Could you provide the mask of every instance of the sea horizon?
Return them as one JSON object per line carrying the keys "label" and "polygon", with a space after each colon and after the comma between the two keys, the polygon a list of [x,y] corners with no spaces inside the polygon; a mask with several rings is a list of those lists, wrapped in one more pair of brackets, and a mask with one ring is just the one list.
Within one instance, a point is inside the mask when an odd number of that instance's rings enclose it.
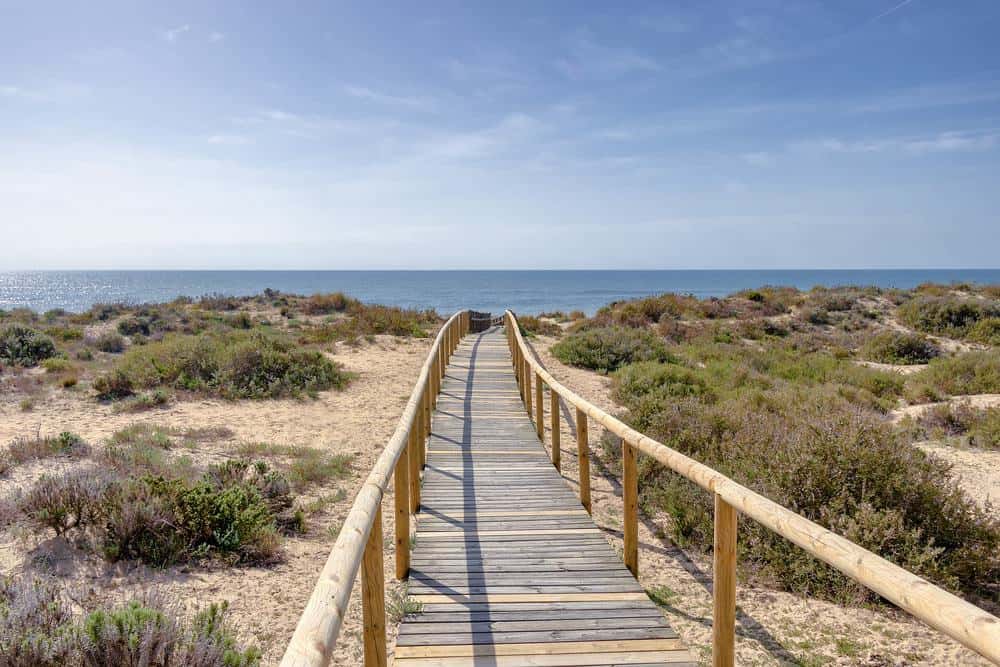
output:
{"label": "sea horizon", "polygon": [[769,285],[794,287],[805,290],[818,286],[856,285],[907,289],[924,282],[1000,283],[1000,269],[906,268],[902,269],[669,269],[647,270],[598,269],[446,269],[322,270],[299,269],[79,270],[0,271],[0,309],[26,307],[40,312],[59,308],[74,312],[86,310],[95,303],[110,302],[138,303],[170,301],[178,297],[196,298],[208,294],[247,296],[260,293],[267,288],[299,294],[342,291],[363,301],[410,308],[435,309],[444,314],[463,308],[500,312],[507,307],[522,314],[558,310],[581,310],[589,315],[608,302],[667,292],[690,294],[701,298],[720,297],[741,290]]}

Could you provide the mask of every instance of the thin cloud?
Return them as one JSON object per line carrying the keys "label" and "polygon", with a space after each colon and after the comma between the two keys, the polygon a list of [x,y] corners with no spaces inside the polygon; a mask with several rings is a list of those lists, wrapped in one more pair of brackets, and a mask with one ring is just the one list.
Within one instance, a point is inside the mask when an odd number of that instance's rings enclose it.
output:
{"label": "thin cloud", "polygon": [[982,131],[947,131],[932,135],[858,140],[849,140],[830,138],[793,144],[791,149],[809,152],[815,152],[849,154],[885,154],[892,153],[915,156],[938,153],[981,152],[992,150],[1000,143],[1000,131],[994,130]]}
{"label": "thin cloud", "polygon": [[904,0],[894,6],[868,20],[868,23],[873,23],[883,18],[892,14],[913,2],[913,0]]}
{"label": "thin cloud", "polygon": [[227,134],[216,134],[208,137],[207,142],[214,145],[219,145],[238,146],[250,144],[251,140],[247,137],[243,135]]}
{"label": "thin cloud", "polygon": [[587,31],[580,31],[569,40],[568,53],[565,57],[557,59],[554,63],[555,68],[568,77],[575,79],[598,78],[614,78],[630,74],[658,72],[661,68],[656,61],[630,48],[604,45],[592,39]]}
{"label": "thin cloud", "polygon": [[190,31],[192,27],[188,24],[186,24],[172,29],[168,29],[163,32],[163,38],[169,42],[174,42],[182,35]]}
{"label": "thin cloud", "polygon": [[401,107],[410,109],[427,111],[434,107],[434,101],[428,98],[394,95],[381,92],[362,86],[348,85],[344,87],[344,92],[349,96],[383,105]]}
{"label": "thin cloud", "polygon": [[212,43],[216,43],[220,42],[224,40],[226,36],[224,33],[219,32],[211,32],[208,37],[208,41]]}

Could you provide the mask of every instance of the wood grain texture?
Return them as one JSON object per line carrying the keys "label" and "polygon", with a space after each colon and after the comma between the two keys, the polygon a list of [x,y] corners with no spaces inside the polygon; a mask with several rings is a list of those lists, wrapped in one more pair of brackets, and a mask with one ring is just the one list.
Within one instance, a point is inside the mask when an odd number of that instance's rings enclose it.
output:
{"label": "wood grain texture", "polygon": [[[416,542],[409,569],[409,597],[423,605],[423,613],[403,619],[394,653],[396,664],[484,664],[525,665],[628,664],[645,665],[684,664],[691,659],[672,629],[623,564],[553,463],[559,461],[559,395],[546,397],[524,354],[511,358],[508,331],[493,329],[464,338],[452,353],[433,414],[421,487]],[[544,434],[546,401],[549,405],[554,454],[547,452],[537,430]]]}

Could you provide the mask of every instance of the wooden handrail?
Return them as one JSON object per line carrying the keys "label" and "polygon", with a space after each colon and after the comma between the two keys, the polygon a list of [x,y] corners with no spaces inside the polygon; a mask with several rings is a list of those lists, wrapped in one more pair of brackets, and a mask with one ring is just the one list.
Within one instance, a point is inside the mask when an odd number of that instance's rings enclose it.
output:
{"label": "wooden handrail", "polygon": [[[628,466],[628,449],[638,450],[713,494],[715,498],[715,521],[713,662],[717,665],[733,665],[734,654],[736,538],[737,510],[785,538],[852,579],[862,584],[929,625],[1000,665],[1000,619],[734,481],[721,473],[633,429],[559,383],[528,351],[514,312],[505,312],[505,323],[513,357],[527,364],[538,388],[536,410],[541,404],[541,384],[546,383],[552,392],[576,407],[578,419],[589,417],[623,440],[623,452]],[[625,558],[637,547],[637,528],[625,525]],[[626,499],[634,494],[635,475],[624,482]],[[540,438],[543,434],[541,412],[537,417]],[[625,518],[627,524],[638,520],[633,513]]]}
{"label": "wooden handrail", "polygon": [[385,667],[386,655],[381,502],[391,477],[395,474],[397,532],[396,536],[397,578],[405,578],[409,565],[409,514],[419,509],[419,473],[426,455],[425,440],[430,431],[429,415],[439,389],[446,360],[469,329],[468,310],[455,313],[439,330],[395,431],[377,460],[355,499],[280,664],[284,667],[325,667],[330,662],[359,569],[363,565],[364,650],[366,667]]}

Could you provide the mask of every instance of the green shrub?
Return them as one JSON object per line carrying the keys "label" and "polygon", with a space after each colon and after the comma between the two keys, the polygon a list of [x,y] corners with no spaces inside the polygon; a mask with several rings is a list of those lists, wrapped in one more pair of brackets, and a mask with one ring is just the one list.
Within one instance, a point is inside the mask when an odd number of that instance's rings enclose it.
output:
{"label": "green shrub", "polygon": [[1000,449],[1000,407],[976,408],[967,402],[937,404],[928,408],[909,424],[905,424],[902,429],[914,440],[950,438],[959,436],[970,445],[986,449]]}
{"label": "green shrub", "polygon": [[518,323],[523,336],[541,335],[552,336],[559,336],[563,333],[561,327],[554,322],[528,315],[518,317]]}
{"label": "green shrub", "polygon": [[61,373],[75,371],[76,367],[67,359],[60,357],[52,357],[42,361],[41,365],[45,369],[47,373]]}
{"label": "green shrub", "polygon": [[0,665],[7,667],[59,667],[72,663],[76,657],[78,649],[77,636],[74,630],[72,612],[60,594],[60,587],[54,580],[23,576],[11,577],[0,576]]}
{"label": "green shrub", "polygon": [[1000,350],[992,349],[981,351],[972,351],[949,357],[943,357],[931,360],[927,368],[908,377],[906,381],[907,397],[914,401],[939,400],[944,396],[989,393],[1000,393]]}
{"label": "green shrub", "polygon": [[107,331],[98,335],[92,342],[93,347],[100,351],[108,353],[120,353],[124,350],[126,345],[124,337],[119,333],[112,331]]}
{"label": "green shrub", "polygon": [[149,336],[151,332],[149,319],[144,317],[129,316],[119,321],[117,325],[117,332],[123,336],[133,336],[138,335]]}
{"label": "green shrub", "polygon": [[326,294],[315,294],[307,298],[303,304],[303,312],[310,315],[328,314],[338,312],[344,312],[350,307],[359,303],[358,301],[347,296],[341,292]]}
{"label": "green shrub", "polygon": [[940,355],[940,350],[923,336],[895,331],[887,331],[870,338],[861,349],[862,356],[871,361],[893,364],[923,364]]}
{"label": "green shrub", "polygon": [[11,324],[0,329],[0,362],[12,365],[31,367],[46,359],[54,356],[56,351],[52,339],[36,330],[20,324]]}
{"label": "green shrub", "polygon": [[899,306],[898,310],[900,318],[915,329],[929,333],[960,338],[966,338],[981,320],[1000,317],[1000,301],[989,299],[982,299],[952,296],[919,296]]}
{"label": "green shrub", "polygon": [[551,351],[559,359],[565,363],[606,373],[614,371],[627,364],[642,361],[668,361],[672,359],[663,341],[654,334],[646,330],[620,327],[603,327],[574,332],[553,346]]}
{"label": "green shrub", "polygon": [[76,458],[81,458],[90,455],[90,447],[80,436],[71,432],[65,431],[56,436],[39,436],[32,438],[16,438],[8,448],[5,455],[13,462],[18,463],[56,456],[68,456]]}
{"label": "green shrub", "polygon": [[969,340],[995,346],[1000,346],[1000,317],[988,317],[978,321],[970,329],[967,336]]}
{"label": "green shrub", "polygon": [[105,512],[104,501],[115,484],[115,480],[102,472],[90,470],[72,472],[59,476],[42,475],[18,500],[19,509],[28,519],[41,526],[53,529],[58,536],[72,529],[95,525]]}
{"label": "green shrub", "polygon": [[[623,395],[632,426],[728,475],[744,485],[912,571],[953,589],[990,598],[997,596],[994,584],[1000,573],[1000,521],[967,498],[950,478],[948,466],[901,442],[883,421],[850,404],[829,387],[776,386],[771,389],[748,390],[715,402],[698,395],[682,396],[664,393],[655,401],[659,383],[651,382],[649,394],[640,392],[641,382]],[[755,522],[740,522],[740,543],[746,554],[741,557],[753,571],[791,591],[840,600],[874,599],[871,593]],[[643,506],[664,510],[671,519],[671,530],[677,540],[708,549],[712,541],[712,497],[691,483],[644,457],[639,465]],[[642,404],[643,400],[658,403],[658,410]]]}
{"label": "green shrub", "polygon": [[204,392],[228,398],[274,398],[311,393],[324,389],[345,387],[351,376],[319,352],[297,349],[275,337],[259,331],[231,331],[226,333],[191,336],[170,335],[161,341],[130,349],[115,368],[95,381],[94,388],[102,398],[116,398],[130,395],[138,389],[165,386],[186,390]]}

